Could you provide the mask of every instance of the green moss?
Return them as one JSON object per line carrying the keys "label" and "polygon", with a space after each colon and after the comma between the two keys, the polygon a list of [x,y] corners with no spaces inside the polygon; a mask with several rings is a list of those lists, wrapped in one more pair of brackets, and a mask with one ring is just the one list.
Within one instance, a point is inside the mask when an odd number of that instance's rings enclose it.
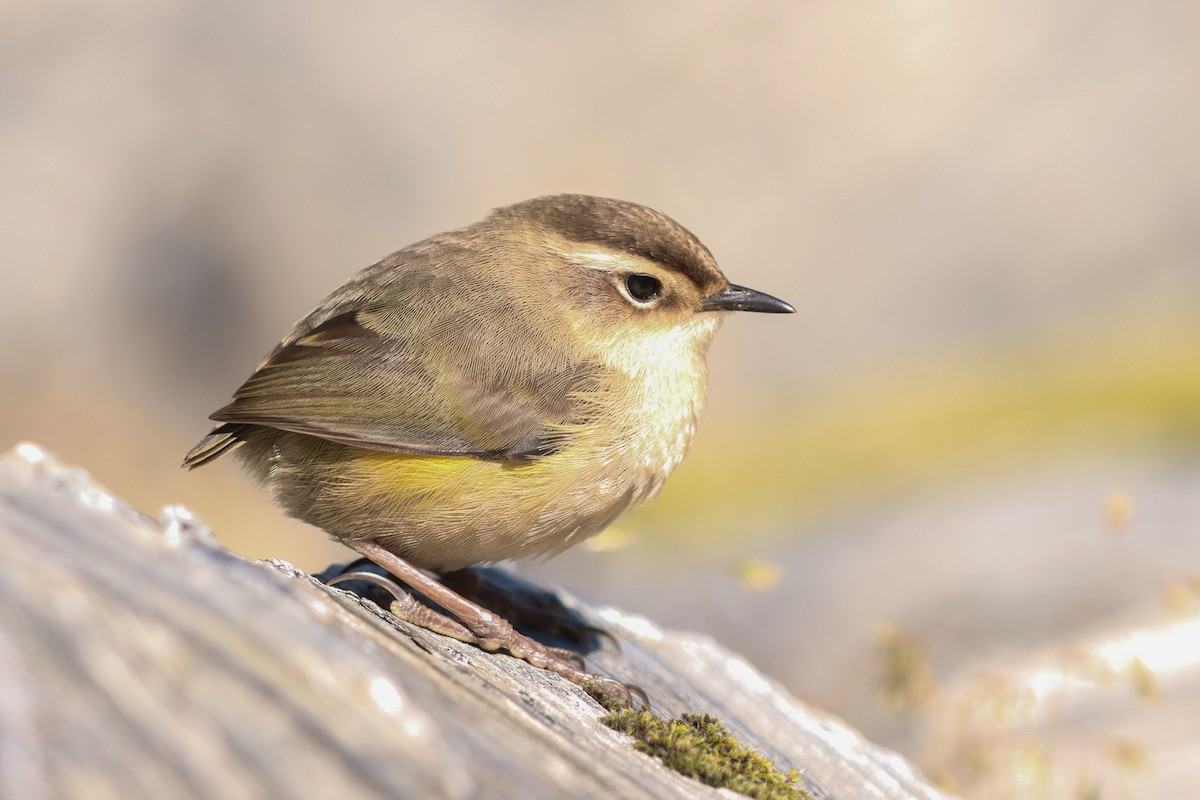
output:
{"label": "green moss", "polygon": [[717,788],[726,788],[759,800],[803,800],[812,797],[799,782],[799,775],[793,768],[786,776],[776,770],[773,762],[738,741],[719,720],[708,715],[686,714],[670,719],[661,719],[648,711],[629,708],[614,708],[607,704],[611,711],[601,720],[606,726],[635,738],[634,747],[658,758],[668,767],[681,774]]}

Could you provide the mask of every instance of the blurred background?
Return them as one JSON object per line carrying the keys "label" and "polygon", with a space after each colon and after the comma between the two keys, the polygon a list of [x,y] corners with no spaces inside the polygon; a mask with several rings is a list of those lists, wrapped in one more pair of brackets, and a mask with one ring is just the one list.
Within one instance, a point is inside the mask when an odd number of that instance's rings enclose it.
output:
{"label": "blurred background", "polygon": [[318,531],[284,518],[231,460],[186,475],[177,465],[224,401],[290,326],[352,272],[425,235],[478,220],[492,207],[564,190],[637,200],[673,215],[708,244],[730,278],[791,300],[795,317],[729,319],[711,352],[710,404],[692,451],[658,501],[593,542],[547,562],[517,568],[593,600],[645,613],[665,625],[709,631],[792,689],[912,758],[944,785],[971,797],[1197,797],[1196,746],[1200,733],[1200,283],[1200,6],[1183,3],[1002,2],[560,4],[527,0],[441,4],[269,2],[127,0],[119,5],[8,0],[0,13],[0,445],[33,439],[80,465],[148,514],[173,501],[195,508],[227,546],[250,557],[279,556],[311,571],[348,555]]}

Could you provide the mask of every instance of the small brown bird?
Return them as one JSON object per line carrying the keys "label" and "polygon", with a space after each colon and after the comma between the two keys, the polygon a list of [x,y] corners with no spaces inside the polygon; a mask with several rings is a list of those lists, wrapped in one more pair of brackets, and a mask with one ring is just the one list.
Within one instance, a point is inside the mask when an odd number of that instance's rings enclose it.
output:
{"label": "small brown bird", "polygon": [[602,530],[625,510],[654,496],[688,449],[705,396],[707,348],[726,311],[793,312],[791,305],[768,295],[729,283],[704,244],[664,214],[634,203],[581,195],[559,195],[508,205],[475,224],[410,245],[356,274],[296,325],[212,419],[222,423],[186,454],[185,467],[199,467],[234,449],[287,513],[323,529],[445,608],[458,622],[427,610],[405,616],[493,651],[502,649],[581,683],[598,680],[548,648],[515,632],[507,622],[446,588],[424,572],[560,551]]}

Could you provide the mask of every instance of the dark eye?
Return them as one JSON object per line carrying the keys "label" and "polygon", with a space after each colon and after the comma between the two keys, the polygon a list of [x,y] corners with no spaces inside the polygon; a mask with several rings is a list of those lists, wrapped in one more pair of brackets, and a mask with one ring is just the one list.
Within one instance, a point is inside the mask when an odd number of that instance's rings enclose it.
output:
{"label": "dark eye", "polygon": [[661,296],[663,287],[660,281],[654,276],[641,273],[632,273],[625,277],[625,287],[630,297],[635,301],[641,303],[648,303]]}

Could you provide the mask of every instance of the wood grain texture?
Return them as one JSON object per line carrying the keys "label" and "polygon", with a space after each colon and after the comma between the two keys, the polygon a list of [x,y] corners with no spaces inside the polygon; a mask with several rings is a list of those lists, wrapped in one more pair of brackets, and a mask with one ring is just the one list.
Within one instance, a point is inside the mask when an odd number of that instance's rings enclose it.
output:
{"label": "wood grain texture", "polygon": [[[730,796],[684,778],[634,750],[627,739],[598,723],[603,710],[575,686],[516,659],[496,656],[396,621],[371,602],[324,586],[281,561],[251,562],[229,553],[187,509],[169,506],[157,520],[132,510],[77,469],[66,467],[33,445],[22,445],[0,459],[0,779],[0,797],[129,798],[684,798]],[[584,618],[613,632],[621,650],[608,644],[588,656],[589,666],[645,688],[663,713],[707,712],[721,717],[738,735],[787,767],[797,767],[816,798],[942,798],[902,759],[865,741],[845,724],[798,702],[740,658],[702,636],[661,630],[650,621],[611,609],[589,608],[562,596]]]}

